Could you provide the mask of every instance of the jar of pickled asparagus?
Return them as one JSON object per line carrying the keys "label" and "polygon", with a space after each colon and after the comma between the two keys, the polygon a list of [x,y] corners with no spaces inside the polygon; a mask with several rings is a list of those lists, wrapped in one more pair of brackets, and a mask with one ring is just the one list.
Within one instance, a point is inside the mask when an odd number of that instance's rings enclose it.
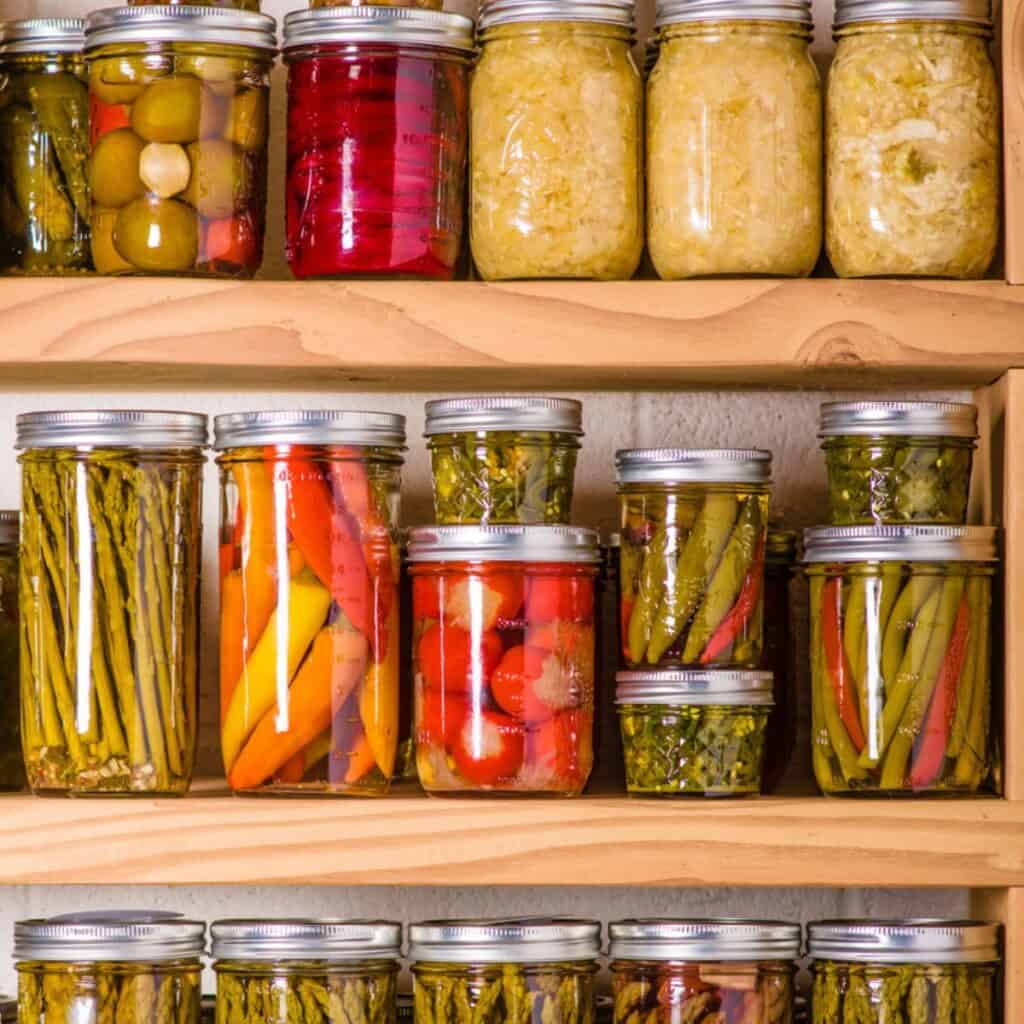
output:
{"label": "jar of pickled asparagus", "polygon": [[598,922],[566,918],[535,917],[518,919],[429,921],[409,926],[409,957],[413,962],[415,1024],[437,1024],[456,1019],[471,1019],[482,1024],[515,1024],[533,1019],[548,1024],[585,1024],[594,1020],[596,978],[601,944],[601,927]]}
{"label": "jar of pickled asparagus", "polygon": [[741,1022],[747,1024],[793,1024],[796,960],[800,956],[801,925],[783,922],[728,919],[712,920],[679,920],[660,918],[619,921],[609,925],[609,951],[614,1003],[613,1024],[651,1020]]}
{"label": "jar of pickled asparagus", "polygon": [[900,276],[981,278],[995,257],[1000,231],[1000,92],[989,47],[993,29],[990,0],[837,0],[835,21],[836,53],[830,70],[826,111],[826,242],[830,260],[839,277]]}
{"label": "jar of pickled asparagus", "polygon": [[413,580],[414,714],[418,776],[429,793],[467,792],[530,793],[572,796],[582,792],[592,770],[595,670],[595,591],[600,559],[596,532],[572,526],[421,527],[410,530],[409,556]]}
{"label": "jar of pickled asparagus", "polygon": [[104,9],[90,15],[86,23],[92,145],[88,173],[92,196],[92,251],[96,271],[107,274],[183,274],[250,278],[262,261],[266,193],[269,79],[276,50],[276,23],[270,16],[215,7],[164,5]]}
{"label": "jar of pickled asparagus", "polygon": [[207,417],[194,413],[137,410],[34,412],[17,417],[17,437],[22,473],[20,588],[22,739],[28,782],[34,791],[77,794],[184,794],[192,777],[197,725],[202,470],[207,439]]}
{"label": "jar of pickled asparagus", "polygon": [[660,448],[617,451],[616,470],[621,514],[620,615],[623,637],[622,657],[625,665],[710,665],[757,668],[762,656],[764,566],[772,456],[768,451],[733,449],[716,450]]}
{"label": "jar of pickled asparagus", "polygon": [[89,109],[82,52],[84,23],[80,19],[59,17],[0,22],[0,256],[0,273],[66,274],[90,269],[89,234],[89,195],[86,174],[89,140]]}
{"label": "jar of pickled asparagus", "polygon": [[405,417],[388,413],[324,410],[226,414],[215,419],[215,442],[221,474],[221,744],[227,780],[235,791],[254,790],[370,794],[386,793],[395,767],[399,725],[399,610],[398,606],[400,477],[405,441]]}
{"label": "jar of pickled asparagus", "polygon": [[790,591],[797,560],[798,536],[797,532],[769,526],[766,547],[763,613],[764,617],[764,642],[761,667],[772,673],[774,705],[769,716],[765,739],[765,757],[763,773],[763,792],[770,793],[776,789],[786,772],[795,747],[797,731],[797,704],[796,677],[791,636],[794,625]]}
{"label": "jar of pickled asparagus", "polygon": [[977,921],[923,919],[896,921],[845,920],[816,922],[808,924],[808,952],[813,961],[812,1023],[835,1024],[839,1021],[856,1021],[860,1024],[890,1024],[899,1020],[921,1024],[995,1024],[1002,1019],[995,984],[999,960],[999,925]]}
{"label": "jar of pickled asparagus", "polygon": [[435,517],[438,524],[567,524],[570,520],[577,455],[582,435],[582,403],[572,399],[531,396],[486,396],[437,400],[426,403],[425,435],[431,455]]}
{"label": "jar of pickled asparagus", "polygon": [[16,790],[25,785],[25,773],[20,738],[18,557],[19,535],[19,515],[17,511],[3,510],[0,514],[0,705],[6,710],[0,718],[0,790]]}
{"label": "jar of pickled asparagus", "polygon": [[812,747],[815,778],[825,794],[889,794],[974,793],[988,776],[991,754],[989,726],[991,703],[992,590],[997,558],[997,530],[984,527],[889,526],[885,527],[826,527],[805,531],[805,562],[810,584],[812,701]]}
{"label": "jar of pickled asparagus", "polygon": [[977,407],[966,403],[894,401],[856,401],[823,404],[819,434],[828,472],[828,491],[831,522],[838,526],[878,523],[964,524],[966,520],[973,455],[978,440]]}

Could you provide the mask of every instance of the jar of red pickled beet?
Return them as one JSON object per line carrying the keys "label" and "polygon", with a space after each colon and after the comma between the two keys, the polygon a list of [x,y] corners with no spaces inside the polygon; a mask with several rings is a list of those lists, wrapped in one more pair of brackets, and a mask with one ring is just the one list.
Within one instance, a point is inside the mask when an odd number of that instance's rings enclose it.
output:
{"label": "jar of red pickled beet", "polygon": [[287,257],[296,277],[350,277],[452,279],[462,247],[468,124],[468,77],[473,48],[473,21],[460,15],[401,7],[358,6],[295,11],[285,19],[283,52],[289,67],[286,191]]}
{"label": "jar of red pickled beet", "polygon": [[512,526],[441,526],[413,528],[409,536],[409,562],[413,582],[414,720],[418,775],[428,793],[472,792],[577,795],[585,788],[593,763],[595,628],[595,592],[600,559],[597,531],[577,527],[548,525]]}

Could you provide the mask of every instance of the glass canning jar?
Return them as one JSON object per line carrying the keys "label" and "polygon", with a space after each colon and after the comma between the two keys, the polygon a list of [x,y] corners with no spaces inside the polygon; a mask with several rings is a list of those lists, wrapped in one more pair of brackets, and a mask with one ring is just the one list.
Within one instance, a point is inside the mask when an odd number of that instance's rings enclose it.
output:
{"label": "glass canning jar", "polygon": [[989,727],[991,702],[992,589],[997,559],[997,530],[986,527],[891,526],[887,527],[826,527],[805,531],[805,565],[810,584],[813,764],[817,782],[825,794],[871,794],[974,793],[986,779],[991,757]]}
{"label": "glass canning jar", "polygon": [[25,785],[25,775],[20,736],[19,651],[18,553],[19,543],[19,515],[18,511],[2,510],[0,514],[0,704],[5,710],[0,719],[0,790],[17,790]]}
{"label": "glass canning jar", "polygon": [[758,450],[732,449],[717,450],[662,448],[617,451],[616,471],[621,514],[620,621],[623,638],[622,656],[624,665],[720,665],[748,668],[758,667],[762,655],[764,566],[772,453]]}
{"label": "glass canning jar", "polygon": [[797,696],[793,646],[791,641],[794,619],[792,612],[790,591],[797,559],[798,537],[797,532],[769,527],[767,536],[763,611],[764,619],[764,642],[761,667],[772,673],[774,706],[768,720],[765,741],[765,758],[763,774],[763,792],[770,793],[776,789],[785,774],[793,754],[797,733]]}
{"label": "glass canning jar", "polygon": [[29,784],[36,792],[174,794],[187,791],[193,770],[197,724],[202,469],[207,438],[206,416],[180,412],[117,410],[26,413],[17,418],[17,438],[22,474],[20,585],[22,741]]}
{"label": "glass canning jar", "polygon": [[4,183],[0,190],[0,273],[63,274],[90,269],[89,240],[89,192],[86,174],[89,140],[89,108],[83,57],[83,20],[60,17],[0,22],[0,179]]}
{"label": "glass canning jar", "polygon": [[609,924],[609,951],[614,1003],[613,1024],[626,1024],[635,1020],[708,1021],[792,1024],[795,1005],[795,961],[800,955],[801,925],[781,922],[728,919],[714,920],[677,920],[662,918],[625,920]]}
{"label": "glass canning jar", "polygon": [[993,1024],[1002,1019],[995,1008],[1000,1004],[994,989],[999,960],[999,925],[975,921],[920,919],[899,921],[840,920],[815,922],[808,924],[808,952],[813,961],[812,1024],[830,1024],[855,1020],[861,1024],[889,1024],[898,1020],[924,1024]]}
{"label": "glass canning jar", "polygon": [[434,793],[479,791],[576,795],[583,790],[592,769],[595,671],[595,591],[600,558],[596,531],[562,526],[418,527],[410,531],[409,556],[413,580],[414,720],[418,774],[425,791]]}
{"label": "glass canning jar", "polygon": [[86,51],[89,74],[91,149],[88,177],[92,195],[92,252],[96,271],[105,274],[168,274],[251,278],[262,262],[266,196],[269,78],[276,49],[276,22],[267,15],[218,8],[166,5],[115,8],[92,13],[86,21]]}
{"label": "glass canning jar", "polygon": [[835,26],[837,47],[829,78],[826,112],[826,243],[830,260],[839,277],[902,276],[982,278],[994,259],[1000,231],[1000,95],[989,47],[992,31],[990,2],[981,0],[837,0]]}
{"label": "glass canning jar", "polygon": [[664,279],[733,275],[808,276],[819,258],[822,238],[823,170],[822,94],[818,72],[809,52],[813,20],[809,0],[769,0],[755,5],[735,0],[668,0],[660,5],[656,28],[661,42],[660,55],[648,83],[647,122],[647,171],[648,249],[657,274]]}
{"label": "glass canning jar", "polygon": [[387,793],[394,769],[399,737],[399,542],[400,478],[405,438],[405,417],[389,413],[310,410],[228,414],[215,419],[215,442],[221,474],[221,742],[226,775],[232,789],[369,794]]}
{"label": "glass canning jar", "polygon": [[628,279],[637,271],[643,246],[642,79],[632,56],[634,5],[632,0],[547,0],[526,4],[518,0],[492,0],[483,7],[480,18],[481,55],[472,79],[470,110],[470,221],[472,254],[477,269],[484,280],[538,278]]}
{"label": "glass canning jar", "polygon": [[460,15],[398,7],[362,5],[291,13],[285,21],[283,50],[288,67],[288,125],[286,181],[287,255],[292,270],[298,278],[355,276],[453,279],[462,249],[468,134],[468,65],[474,52],[473,21]]}
{"label": "glass canning jar", "polygon": [[570,521],[577,453],[582,435],[582,405],[577,401],[563,398],[494,396],[446,399],[427,402],[425,431],[432,462],[435,516],[438,524],[565,524]]}

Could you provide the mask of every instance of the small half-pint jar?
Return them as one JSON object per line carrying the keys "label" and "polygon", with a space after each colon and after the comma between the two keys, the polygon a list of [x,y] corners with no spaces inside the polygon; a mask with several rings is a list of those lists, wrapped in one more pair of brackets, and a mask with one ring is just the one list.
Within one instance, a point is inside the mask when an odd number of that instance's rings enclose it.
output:
{"label": "small half-pint jar", "polygon": [[1001,1019],[994,985],[1000,959],[1000,925],[978,921],[930,919],[902,920],[840,920],[813,922],[808,925],[808,952],[813,962],[812,1024],[836,1024],[841,1021],[856,1021],[860,1024],[891,1024],[896,1021],[930,1024],[970,1022],[974,1024],[994,1024]]}
{"label": "small half-pint jar", "polygon": [[783,922],[730,919],[713,920],[656,918],[625,920],[609,924],[609,952],[614,1001],[614,1024],[632,1024],[638,1020],[706,1021],[775,1022],[788,1024],[794,1019],[795,961],[800,955],[801,925]]}
{"label": "small half-pint jar", "polygon": [[757,668],[762,657],[764,572],[772,455],[769,451],[738,449],[719,450],[662,448],[618,451],[615,458],[621,517],[620,590],[619,601],[623,666],[710,666]]}
{"label": "small half-pint jar", "polygon": [[627,789],[632,796],[740,796],[760,793],[767,724],[773,704],[771,672],[718,669],[665,669],[617,673],[616,702],[621,730]]}
{"label": "small half-pint jar", "polygon": [[827,465],[830,520],[836,526],[909,523],[932,524],[965,524],[972,466],[978,435],[976,406],[963,403],[895,401],[854,401],[823,404],[819,434]]}

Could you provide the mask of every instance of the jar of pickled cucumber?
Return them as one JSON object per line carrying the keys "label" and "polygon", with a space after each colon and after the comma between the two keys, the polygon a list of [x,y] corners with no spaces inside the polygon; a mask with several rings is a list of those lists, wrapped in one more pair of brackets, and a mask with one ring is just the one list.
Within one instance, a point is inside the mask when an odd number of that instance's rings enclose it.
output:
{"label": "jar of pickled cucumber", "polygon": [[897,921],[845,920],[813,922],[808,925],[808,952],[813,961],[812,1024],[835,1024],[839,1021],[856,1021],[860,1024],[890,1024],[899,1020],[920,1024],[995,1024],[1002,1019],[995,983],[1000,957],[1000,925],[976,921],[920,919]]}
{"label": "jar of pickled cucumber", "polygon": [[825,794],[889,794],[974,793],[986,779],[991,759],[990,719],[991,703],[992,591],[997,559],[997,530],[986,527],[887,526],[883,527],[826,527],[805,531],[805,563],[810,585],[813,765],[818,784]]}
{"label": "jar of pickled cucumber", "polygon": [[180,412],[117,410],[26,413],[17,418],[17,441],[22,469],[21,546],[20,573],[22,743],[29,785],[37,792],[83,794],[182,794],[188,789],[193,769],[197,724],[202,468],[207,437],[206,416]]}
{"label": "jar of pickled cucumber", "polygon": [[276,50],[276,23],[270,16],[214,7],[162,5],[97,10],[86,20],[86,43],[91,111],[91,152],[88,173],[92,196],[92,252],[96,271],[106,274],[183,274],[232,277],[252,277],[262,261],[266,196],[269,78]]}
{"label": "jar of pickled cucumber", "polygon": [[978,436],[976,406],[962,403],[895,401],[855,401],[823,404],[819,434],[826,459],[831,523],[838,526],[879,523],[964,524],[966,520],[973,456]]}
{"label": "jar of pickled cucumber", "polygon": [[0,705],[6,710],[0,718],[0,790],[18,790],[26,783],[20,738],[19,653],[18,551],[19,543],[19,515],[18,511],[4,510],[0,512]]}
{"label": "jar of pickled cucumber", "polygon": [[565,524],[570,521],[576,463],[582,432],[582,406],[577,400],[531,396],[493,397],[449,398],[426,403],[425,435],[431,455],[435,517],[437,524]]}
{"label": "jar of pickled cucumber", "polygon": [[835,21],[836,53],[830,70],[826,111],[826,243],[831,264],[840,277],[899,276],[982,278],[994,259],[1000,232],[1000,92],[989,47],[993,29],[990,0],[837,0]]}
{"label": "jar of pickled cucumber", "polygon": [[776,789],[786,772],[796,744],[797,728],[797,702],[796,677],[791,636],[794,624],[790,592],[797,560],[798,534],[794,531],[770,527],[767,533],[763,611],[764,619],[764,640],[761,667],[772,673],[774,706],[769,717],[765,740],[765,759],[763,773],[763,792],[770,793]]}
{"label": "jar of pickled cucumber", "polygon": [[58,17],[0,22],[0,248],[0,273],[63,274],[90,269],[89,234],[89,195],[86,170],[89,142],[89,108],[82,51],[84,22],[79,19]]}
{"label": "jar of pickled cucumber", "polygon": [[410,925],[408,954],[413,963],[415,1024],[439,1024],[454,1019],[471,1019],[479,1024],[515,1024],[533,1019],[548,1024],[587,1024],[594,1020],[596,979],[601,942],[601,927],[598,922],[566,918],[535,917],[519,919],[431,921]]}
{"label": "jar of pickled cucumber", "polygon": [[615,458],[621,514],[620,616],[623,638],[622,657],[624,665],[712,665],[755,668],[762,657],[764,567],[772,455],[768,451],[736,449],[715,450],[662,448],[618,451]]}
{"label": "jar of pickled cucumber", "polygon": [[735,1021],[747,1024],[793,1024],[796,962],[801,953],[801,925],[783,922],[729,919],[711,920],[681,920],[660,918],[618,921],[609,925],[609,951],[614,1003],[613,1024],[660,1019],[668,1015],[672,1021]]}

